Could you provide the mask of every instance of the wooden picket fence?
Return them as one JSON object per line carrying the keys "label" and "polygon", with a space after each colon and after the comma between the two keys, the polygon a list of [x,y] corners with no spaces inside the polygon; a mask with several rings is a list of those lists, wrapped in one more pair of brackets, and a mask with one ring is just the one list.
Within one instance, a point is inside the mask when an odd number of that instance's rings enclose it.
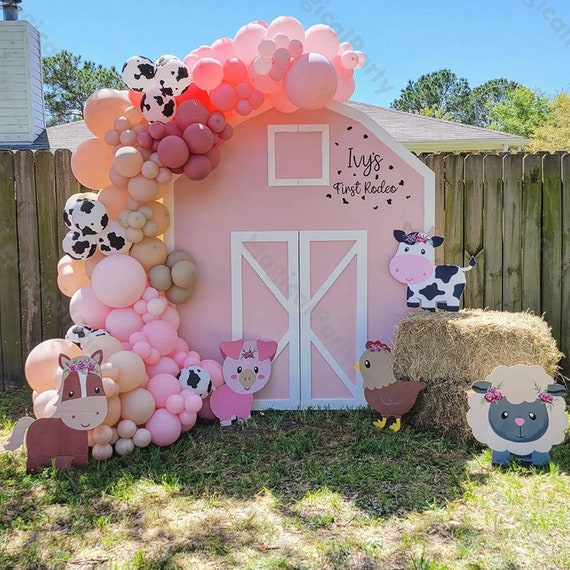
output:
{"label": "wooden picket fence", "polygon": [[[436,174],[436,232],[445,237],[444,245],[438,253],[437,262],[465,265],[472,254],[478,263],[469,275],[464,300],[465,306],[510,311],[530,311],[545,316],[562,351],[570,354],[570,279],[565,277],[570,264],[570,154],[530,154],[428,154],[419,156]],[[57,263],[62,255],[61,241],[66,232],[61,216],[66,199],[82,189],[71,173],[69,151],[0,151],[0,392],[24,384],[23,368],[26,356],[33,347],[45,339],[62,337],[71,324],[68,312],[69,299],[60,293],[57,286]],[[568,364],[565,360],[564,371],[568,376]]]}

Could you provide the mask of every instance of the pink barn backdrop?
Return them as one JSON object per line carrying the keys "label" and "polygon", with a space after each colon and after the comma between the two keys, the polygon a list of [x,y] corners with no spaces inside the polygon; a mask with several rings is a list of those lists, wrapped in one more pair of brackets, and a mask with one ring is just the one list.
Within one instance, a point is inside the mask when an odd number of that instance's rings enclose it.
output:
{"label": "pink barn backdrop", "polygon": [[275,339],[279,344],[271,381],[257,396],[255,408],[291,409],[310,406],[351,407],[365,404],[360,379],[353,367],[369,338],[391,342],[398,319],[406,311],[404,287],[390,277],[387,267],[396,246],[392,230],[402,228],[429,231],[434,225],[434,173],[367,116],[343,104],[332,104],[326,109],[285,114],[272,109],[250,118],[238,125],[233,138],[222,147],[223,162],[205,181],[193,182],[181,176],[169,201],[173,222],[169,237],[170,245],[192,253],[200,270],[199,284],[191,301],[181,307],[182,324],[180,333],[203,358],[219,358],[218,346],[221,341],[240,338]]}

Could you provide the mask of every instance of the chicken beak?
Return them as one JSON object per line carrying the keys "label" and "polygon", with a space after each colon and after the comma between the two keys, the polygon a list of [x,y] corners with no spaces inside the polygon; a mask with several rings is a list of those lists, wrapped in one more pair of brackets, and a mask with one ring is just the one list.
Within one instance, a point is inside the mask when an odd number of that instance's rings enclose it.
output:
{"label": "chicken beak", "polygon": [[354,366],[353,368],[357,371],[360,371],[360,365],[358,361]]}

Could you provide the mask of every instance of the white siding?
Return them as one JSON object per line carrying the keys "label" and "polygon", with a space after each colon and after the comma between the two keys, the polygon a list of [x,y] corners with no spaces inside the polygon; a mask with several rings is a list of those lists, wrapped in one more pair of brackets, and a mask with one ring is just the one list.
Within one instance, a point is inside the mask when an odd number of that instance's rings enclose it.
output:
{"label": "white siding", "polygon": [[0,26],[0,86],[2,93],[0,100],[0,144],[19,143],[32,143],[41,133],[45,127],[41,60],[40,41],[40,33],[26,21],[1,21]]}

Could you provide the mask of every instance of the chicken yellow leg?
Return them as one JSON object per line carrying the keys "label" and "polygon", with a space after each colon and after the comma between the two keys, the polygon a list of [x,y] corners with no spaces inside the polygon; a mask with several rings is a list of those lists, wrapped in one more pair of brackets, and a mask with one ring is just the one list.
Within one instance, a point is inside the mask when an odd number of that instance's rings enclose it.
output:
{"label": "chicken yellow leg", "polygon": [[383,429],[385,427],[387,419],[385,416],[384,418],[380,419],[377,420],[373,422],[373,425],[379,429]]}
{"label": "chicken yellow leg", "polygon": [[397,432],[400,430],[401,426],[401,420],[398,416],[398,418],[396,418],[395,422],[389,426],[389,429],[394,430],[392,431]]}

